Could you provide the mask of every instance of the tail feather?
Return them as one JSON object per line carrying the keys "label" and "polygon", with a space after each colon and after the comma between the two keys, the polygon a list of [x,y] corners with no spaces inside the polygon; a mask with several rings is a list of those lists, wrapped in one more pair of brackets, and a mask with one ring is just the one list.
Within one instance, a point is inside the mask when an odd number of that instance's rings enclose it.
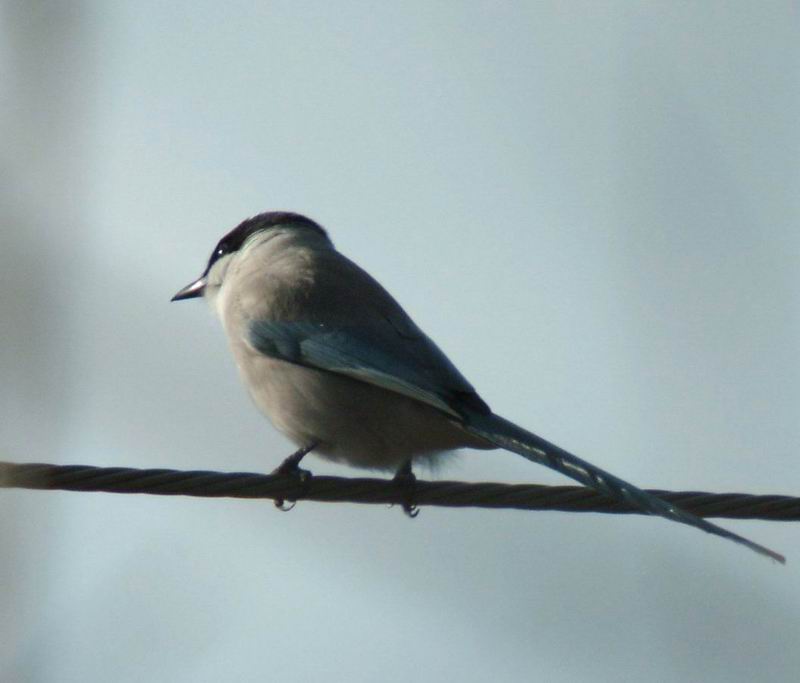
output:
{"label": "tail feather", "polygon": [[585,461],[538,436],[525,430],[497,415],[469,412],[464,427],[470,432],[487,440],[501,448],[508,450],[534,462],[544,465],[604,494],[628,503],[648,513],[695,527],[712,534],[732,540],[781,563],[785,563],[784,556],[679,508]]}

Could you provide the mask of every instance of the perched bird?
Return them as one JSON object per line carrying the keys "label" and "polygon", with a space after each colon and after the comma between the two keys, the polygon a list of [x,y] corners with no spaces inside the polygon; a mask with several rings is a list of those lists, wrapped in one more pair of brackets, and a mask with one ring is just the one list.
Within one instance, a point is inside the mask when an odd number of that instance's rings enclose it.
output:
{"label": "perched bird", "polygon": [[674,506],[581,459],[493,413],[472,386],[381,285],[365,271],[336,250],[324,229],[311,219],[291,212],[267,212],[244,221],[219,240],[201,277],[179,291],[173,301],[203,296],[222,321],[241,376],[256,404],[299,449],[278,468],[284,472],[294,472],[303,456],[312,450],[325,458],[362,468],[395,471],[400,478],[413,479],[411,464],[457,448],[506,449],[651,514],[659,515],[735,541],[783,563],[783,556]]}

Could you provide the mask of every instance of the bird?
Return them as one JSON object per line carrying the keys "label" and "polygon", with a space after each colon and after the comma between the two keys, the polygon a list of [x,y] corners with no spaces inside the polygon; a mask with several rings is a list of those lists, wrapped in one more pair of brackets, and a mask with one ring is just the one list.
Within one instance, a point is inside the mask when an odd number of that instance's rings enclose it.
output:
{"label": "bird", "polygon": [[[310,475],[298,466],[308,453],[359,468],[394,472],[396,481],[413,490],[413,464],[436,463],[445,453],[462,448],[485,450],[504,449],[552,469],[598,491],[648,513],[676,521],[731,540],[784,564],[784,556],[686,511],[590,463],[494,413],[469,382],[378,281],[336,249],[326,230],[311,218],[289,211],[269,211],[244,220],[218,241],[201,276],[173,295],[172,302],[204,297],[223,325],[238,371],[256,406],[299,448],[276,469],[277,473]],[[415,512],[409,499],[404,507],[411,515]]]}

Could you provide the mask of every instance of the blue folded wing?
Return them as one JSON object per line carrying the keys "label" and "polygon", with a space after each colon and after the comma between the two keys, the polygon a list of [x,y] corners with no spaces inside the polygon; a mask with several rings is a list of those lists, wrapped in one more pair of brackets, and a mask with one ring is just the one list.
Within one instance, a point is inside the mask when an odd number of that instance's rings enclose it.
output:
{"label": "blue folded wing", "polygon": [[413,335],[400,331],[388,321],[366,326],[350,326],[307,322],[259,320],[250,323],[250,344],[266,356],[305,366],[345,375],[424,402],[459,419],[463,417],[460,407],[466,405],[480,412],[488,412],[488,408],[477,395],[473,388],[437,346],[426,336],[416,329]]}

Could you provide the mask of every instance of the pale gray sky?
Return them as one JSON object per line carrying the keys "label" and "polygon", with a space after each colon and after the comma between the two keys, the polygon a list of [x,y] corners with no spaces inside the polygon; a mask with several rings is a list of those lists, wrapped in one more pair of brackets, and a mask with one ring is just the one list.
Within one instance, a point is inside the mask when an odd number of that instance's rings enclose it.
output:
{"label": "pale gray sky", "polygon": [[[643,487],[800,494],[800,301],[800,133],[800,15],[796,2],[295,3],[7,2],[0,10],[0,274],[1,458],[19,461],[269,471],[292,449],[251,405],[239,383],[220,327],[201,303],[169,304],[170,295],[198,274],[216,240],[242,218],[279,207],[304,212],[326,225],[338,247],[381,280],[500,413]],[[535,680],[794,681],[800,666],[800,526],[765,522],[723,523],[789,556],[785,569],[719,539],[655,518],[427,509],[412,523],[398,509],[305,503],[282,515],[268,503],[5,490],[0,495],[0,679],[14,682]],[[509,454],[469,452],[447,465],[440,477],[563,484],[564,478]],[[316,473],[355,473],[311,459]]]}

